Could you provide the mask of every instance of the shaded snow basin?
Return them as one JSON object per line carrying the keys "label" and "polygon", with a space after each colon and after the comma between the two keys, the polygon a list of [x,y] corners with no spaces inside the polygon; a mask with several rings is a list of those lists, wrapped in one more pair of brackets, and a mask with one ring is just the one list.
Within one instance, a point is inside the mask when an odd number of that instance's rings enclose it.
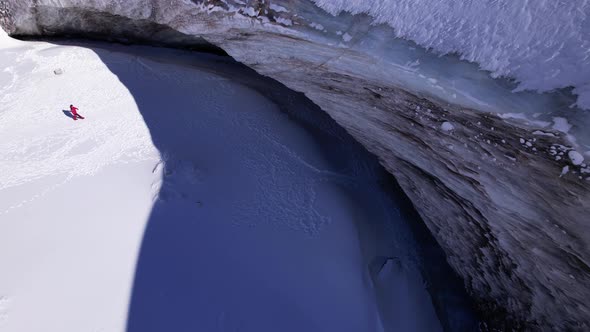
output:
{"label": "shaded snow basin", "polygon": [[[0,49],[0,161],[0,298],[0,331],[326,331],[436,331],[445,328],[462,329],[474,322],[467,307],[435,308],[432,299],[437,297],[424,279],[423,265],[430,263],[422,254],[412,223],[421,222],[401,212],[408,207],[396,201],[393,180],[368,153],[312,103],[272,81],[263,81],[246,69],[222,58],[149,48],[85,44],[81,47],[14,41]],[[87,119],[74,121],[63,113],[73,103]],[[451,296],[461,299],[462,290],[458,289]],[[440,313],[459,309],[456,314]]]}

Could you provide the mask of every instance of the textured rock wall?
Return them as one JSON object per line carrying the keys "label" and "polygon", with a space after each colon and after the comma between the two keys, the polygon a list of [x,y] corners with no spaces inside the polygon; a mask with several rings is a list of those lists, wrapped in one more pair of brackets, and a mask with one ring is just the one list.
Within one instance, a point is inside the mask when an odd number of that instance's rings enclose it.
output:
{"label": "textured rock wall", "polygon": [[[345,128],[369,150],[378,156],[385,167],[396,177],[447,254],[449,262],[464,279],[466,286],[495,327],[505,329],[512,327],[534,330],[590,330],[589,286],[590,282],[590,184],[585,164],[575,165],[566,157],[572,146],[560,131],[547,132],[521,122],[504,120],[492,114],[457,106],[399,84],[395,77],[374,74],[382,65],[378,55],[351,49],[332,41],[315,36],[310,29],[301,27],[305,17],[325,17],[321,24],[331,24],[330,17],[306,1],[273,1],[290,10],[289,17],[282,9],[264,1],[248,1],[245,6],[229,1],[152,1],[8,0],[0,13],[0,22],[12,35],[78,35],[122,41],[145,41],[180,46],[208,47],[206,41],[219,47],[239,61],[295,90],[303,92]],[[358,25],[369,24],[362,18],[349,18]]]}

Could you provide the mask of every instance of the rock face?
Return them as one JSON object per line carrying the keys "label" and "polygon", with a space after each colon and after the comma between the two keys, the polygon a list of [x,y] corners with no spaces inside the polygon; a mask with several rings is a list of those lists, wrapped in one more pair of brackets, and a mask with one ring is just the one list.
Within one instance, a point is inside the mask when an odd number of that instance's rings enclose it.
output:
{"label": "rock face", "polygon": [[[493,92],[497,84],[475,79],[464,86],[479,84],[490,88],[491,103],[480,107],[453,93],[453,99],[438,91],[449,90],[442,70],[435,79],[414,74],[412,64],[401,70],[394,62],[399,50],[387,43],[394,34],[386,27],[372,26],[368,17],[341,15],[333,18],[308,1],[233,1],[229,0],[183,1],[84,0],[7,0],[0,5],[0,23],[8,33],[17,36],[53,36],[76,35],[120,41],[140,41],[173,46],[197,47],[226,52],[237,60],[295,90],[303,92],[380,159],[382,163],[397,179],[446,253],[449,262],[463,278],[467,288],[494,327],[536,330],[588,330],[590,326],[590,234],[590,171],[579,148],[565,134],[540,123],[506,119],[498,109],[518,96]],[[530,105],[546,104],[545,96],[533,96]],[[410,51],[425,52],[406,42]],[[455,66],[467,66],[456,60]]]}

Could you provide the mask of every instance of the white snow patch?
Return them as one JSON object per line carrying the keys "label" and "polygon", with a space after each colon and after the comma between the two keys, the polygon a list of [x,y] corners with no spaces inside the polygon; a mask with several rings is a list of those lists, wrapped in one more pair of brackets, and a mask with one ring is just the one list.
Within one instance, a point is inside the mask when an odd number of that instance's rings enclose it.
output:
{"label": "white snow patch", "polygon": [[22,45],[24,44],[22,42],[12,38],[4,31],[2,27],[0,27],[0,49],[3,49]]}
{"label": "white snow patch", "polygon": [[553,120],[554,124],[552,126],[553,129],[560,131],[564,133],[568,133],[572,127],[569,123],[567,119],[560,117],[554,117]]}
{"label": "white snow patch", "polygon": [[286,8],[282,6],[274,4],[270,4],[269,7],[272,10],[278,13],[284,12],[288,12],[290,11]]}
{"label": "white snow patch", "polygon": [[555,135],[553,133],[541,131],[539,130],[537,130],[533,132],[533,135],[547,136],[551,137],[555,137]]}
{"label": "white snow patch", "polygon": [[275,21],[280,24],[287,26],[291,26],[293,25],[293,21],[289,19],[280,17],[274,17]]}
{"label": "white snow patch", "polygon": [[567,165],[563,167],[561,172],[560,177],[564,176],[565,175],[569,172],[569,165],[568,167]]}
{"label": "white snow patch", "polygon": [[310,26],[311,27],[317,30],[323,31],[324,30],[325,30],[324,26],[318,23],[313,22],[309,24]]}
{"label": "white snow patch", "polygon": [[515,119],[522,120],[526,123],[529,123],[537,125],[541,127],[546,127],[550,125],[551,123],[544,121],[536,120],[528,118],[526,114],[524,113],[499,113],[497,114],[500,118],[507,119]]}
{"label": "white snow patch", "polygon": [[343,41],[348,42],[352,40],[352,36],[349,34],[348,33],[344,33],[342,36]]}
{"label": "white snow patch", "polygon": [[247,8],[242,8],[242,13],[246,15],[251,17],[255,17],[258,16],[258,12],[252,7],[245,7]]}

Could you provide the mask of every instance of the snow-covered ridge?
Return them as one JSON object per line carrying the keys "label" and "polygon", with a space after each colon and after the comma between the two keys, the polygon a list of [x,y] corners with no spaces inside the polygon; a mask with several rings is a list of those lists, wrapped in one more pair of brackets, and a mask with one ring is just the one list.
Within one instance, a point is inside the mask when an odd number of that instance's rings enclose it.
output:
{"label": "snow-covered ridge", "polygon": [[463,59],[480,64],[481,68],[492,72],[493,77],[504,76],[514,78],[520,82],[519,89],[544,92],[559,88],[574,87],[573,93],[578,95],[577,106],[590,110],[590,2],[586,0],[554,1],[498,0],[449,1],[431,0],[313,0],[318,6],[335,15],[343,11],[355,14],[366,13],[373,17],[375,23],[385,23],[394,28],[397,36],[408,39],[442,54],[459,53]]}

